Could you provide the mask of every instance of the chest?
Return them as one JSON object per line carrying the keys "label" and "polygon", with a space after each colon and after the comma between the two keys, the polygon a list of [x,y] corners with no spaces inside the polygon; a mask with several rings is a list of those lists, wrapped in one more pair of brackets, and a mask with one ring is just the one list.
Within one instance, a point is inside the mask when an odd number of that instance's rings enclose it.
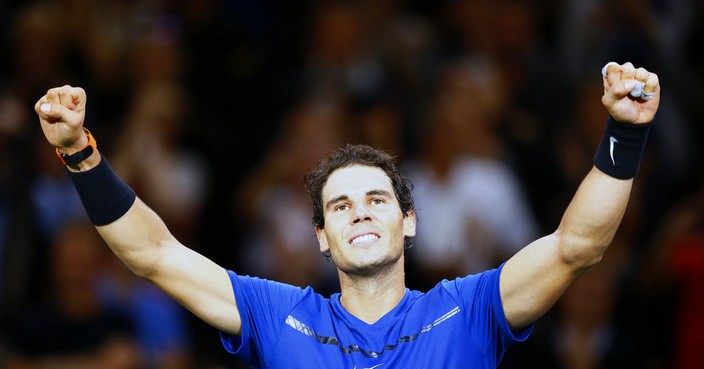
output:
{"label": "chest", "polygon": [[297,317],[295,312],[289,316],[278,340],[267,357],[270,368],[336,368],[345,369],[428,368],[485,368],[485,356],[471,338],[467,336],[469,331],[459,307],[448,305],[419,314],[410,313],[404,317],[388,324],[370,325],[349,325],[343,320]]}

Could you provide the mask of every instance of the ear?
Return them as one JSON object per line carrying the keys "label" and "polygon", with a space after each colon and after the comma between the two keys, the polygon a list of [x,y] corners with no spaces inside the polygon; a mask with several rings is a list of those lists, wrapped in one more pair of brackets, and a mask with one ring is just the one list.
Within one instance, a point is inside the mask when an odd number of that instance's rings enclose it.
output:
{"label": "ear", "polygon": [[324,229],[316,226],[315,229],[316,234],[319,244],[320,252],[322,253],[329,252],[329,247]]}
{"label": "ear", "polygon": [[404,216],[403,221],[403,226],[404,236],[407,237],[414,237],[416,234],[416,218],[415,213],[412,209]]}

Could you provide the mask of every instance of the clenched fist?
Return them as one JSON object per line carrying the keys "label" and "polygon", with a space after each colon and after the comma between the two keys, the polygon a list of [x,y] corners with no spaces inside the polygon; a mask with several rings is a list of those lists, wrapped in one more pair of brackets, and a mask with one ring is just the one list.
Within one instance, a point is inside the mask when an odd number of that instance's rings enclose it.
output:
{"label": "clenched fist", "polygon": [[[603,77],[604,93],[602,97],[602,102],[614,119],[622,123],[631,123],[640,124],[649,123],[653,120],[660,101],[660,86],[657,74],[650,72],[643,68],[635,68],[631,62],[620,65],[612,62],[607,64],[603,71]],[[633,90],[641,88],[643,89],[632,95]]]}

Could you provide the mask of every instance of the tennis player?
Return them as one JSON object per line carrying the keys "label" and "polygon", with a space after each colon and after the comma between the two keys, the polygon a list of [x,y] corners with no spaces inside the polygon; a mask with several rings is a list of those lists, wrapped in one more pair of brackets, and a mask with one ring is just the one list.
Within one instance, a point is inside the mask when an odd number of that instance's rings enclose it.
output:
{"label": "tennis player", "polygon": [[608,63],[603,72],[604,93],[601,101],[610,115],[594,159],[594,165],[577,190],[556,231],[529,244],[496,269],[458,279],[441,281],[427,292],[409,290],[405,284],[404,246],[416,233],[416,217],[409,185],[388,153],[366,146],[348,146],[333,152],[304,178],[313,203],[313,224],[321,250],[337,267],[341,292],[325,297],[305,288],[239,274],[220,266],[177,241],[162,220],[113,172],[84,123],[87,98],[83,88],[66,86],[50,89],[34,106],[45,134],[74,183],[88,215],[110,248],[134,273],[154,283],[204,321],[219,330],[224,348],[249,363],[254,368],[337,368],[341,369],[402,368],[496,368],[508,347],[529,338],[534,322],[549,310],[580,273],[599,262],[613,238],[624,214],[650,129],[660,101],[660,84],[656,74],[629,64]]}

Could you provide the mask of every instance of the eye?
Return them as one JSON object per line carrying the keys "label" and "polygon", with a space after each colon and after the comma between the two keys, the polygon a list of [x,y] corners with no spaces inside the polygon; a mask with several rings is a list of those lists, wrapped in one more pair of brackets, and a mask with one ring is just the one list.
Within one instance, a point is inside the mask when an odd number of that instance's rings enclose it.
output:
{"label": "eye", "polygon": [[334,207],[334,211],[344,211],[350,208],[349,207],[347,204],[339,204]]}
{"label": "eye", "polygon": [[385,203],[385,200],[381,198],[374,198],[371,200],[371,204],[373,204],[377,205]]}

